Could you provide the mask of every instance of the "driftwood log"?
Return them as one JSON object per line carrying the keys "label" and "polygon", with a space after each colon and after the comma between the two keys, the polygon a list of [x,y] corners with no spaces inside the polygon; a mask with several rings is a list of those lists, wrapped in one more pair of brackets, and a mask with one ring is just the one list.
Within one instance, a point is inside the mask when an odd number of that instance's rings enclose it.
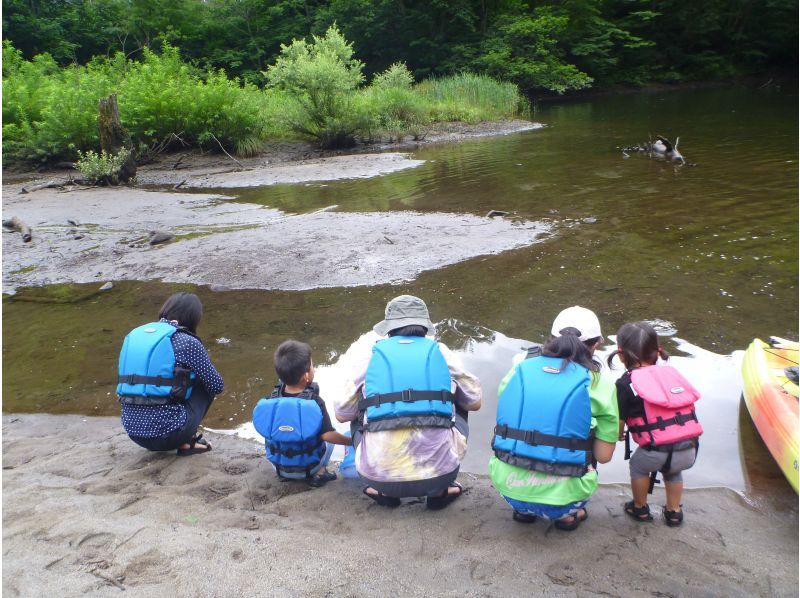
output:
{"label": "driftwood log", "polygon": [[30,242],[32,239],[32,235],[30,227],[23,222],[16,216],[8,220],[2,220],[2,226],[4,227],[21,233],[23,242]]}
{"label": "driftwood log", "polygon": [[101,150],[110,155],[116,155],[123,150],[128,150],[127,158],[118,171],[110,176],[107,182],[111,184],[126,183],[136,175],[136,165],[132,142],[130,134],[123,126],[120,119],[116,94],[112,94],[105,98],[100,98],[99,103],[98,125]]}

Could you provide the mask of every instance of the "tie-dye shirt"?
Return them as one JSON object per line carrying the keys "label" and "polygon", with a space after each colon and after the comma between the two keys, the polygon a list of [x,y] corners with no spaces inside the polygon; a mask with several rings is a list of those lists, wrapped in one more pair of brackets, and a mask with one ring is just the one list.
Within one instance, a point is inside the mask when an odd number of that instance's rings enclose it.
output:
{"label": "tie-dye shirt", "polygon": [[[399,482],[425,480],[451,473],[459,467],[467,449],[467,438],[455,428],[443,428],[427,427],[365,432],[357,449],[355,458],[357,471],[366,478],[380,482]],[[479,379],[462,368],[456,355],[440,342],[440,348],[449,368],[456,404],[465,409],[481,401],[482,391]],[[338,418],[350,421],[358,418],[358,400],[363,396],[365,379],[371,353],[365,355],[362,363],[358,364],[357,371],[353,384],[355,391],[342,401],[335,404],[335,413]]]}

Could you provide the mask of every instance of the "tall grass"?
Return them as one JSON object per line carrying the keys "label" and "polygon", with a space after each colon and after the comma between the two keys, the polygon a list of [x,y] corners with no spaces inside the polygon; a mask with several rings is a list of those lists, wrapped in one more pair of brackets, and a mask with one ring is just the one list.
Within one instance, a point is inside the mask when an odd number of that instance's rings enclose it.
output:
{"label": "tall grass", "polygon": [[526,116],[529,112],[529,104],[516,85],[512,83],[498,81],[487,76],[471,73],[462,73],[452,76],[425,80],[416,86],[415,90],[431,104],[431,117],[437,121],[461,120],[471,122]]}

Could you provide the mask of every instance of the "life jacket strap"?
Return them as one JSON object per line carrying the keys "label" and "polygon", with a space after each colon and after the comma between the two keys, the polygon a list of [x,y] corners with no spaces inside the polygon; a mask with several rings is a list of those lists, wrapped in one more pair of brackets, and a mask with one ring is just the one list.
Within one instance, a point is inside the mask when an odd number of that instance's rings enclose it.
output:
{"label": "life jacket strap", "polygon": [[176,379],[176,377],[168,378],[153,376],[144,376],[136,374],[120,375],[117,381],[121,384],[137,385],[142,384],[160,386],[172,386]]}
{"label": "life jacket strap", "polygon": [[382,405],[387,403],[402,402],[433,401],[440,401],[443,403],[454,402],[454,397],[452,392],[448,391],[424,391],[409,389],[407,390],[382,394],[376,394],[369,397],[360,399],[358,403],[358,407],[359,411],[364,411],[368,408]]}
{"label": "life jacket strap", "polygon": [[542,445],[565,449],[572,451],[583,451],[590,452],[593,448],[592,438],[584,439],[569,437],[563,437],[545,434],[535,430],[528,430],[511,428],[504,424],[495,426],[494,432],[497,436],[525,442],[525,443],[533,446]]}
{"label": "life jacket strap", "polygon": [[676,425],[682,426],[691,421],[699,421],[694,408],[688,413],[677,413],[673,418],[665,419],[659,417],[653,422],[645,424],[629,426],[630,432],[637,433],[647,432],[658,429],[659,430],[664,431],[667,426]]}
{"label": "life jacket strap", "polygon": [[301,450],[291,449],[284,449],[280,448],[275,445],[270,444],[269,447],[270,452],[274,454],[279,454],[291,458],[301,455],[306,455],[311,456],[321,445],[321,443],[315,445]]}
{"label": "life jacket strap", "polygon": [[587,452],[587,461],[583,464],[551,463],[552,462],[514,455],[509,452],[495,449],[494,454],[500,460],[511,465],[532,471],[536,471],[553,475],[575,477],[582,477],[587,473],[590,463],[593,467],[595,462],[592,456]]}

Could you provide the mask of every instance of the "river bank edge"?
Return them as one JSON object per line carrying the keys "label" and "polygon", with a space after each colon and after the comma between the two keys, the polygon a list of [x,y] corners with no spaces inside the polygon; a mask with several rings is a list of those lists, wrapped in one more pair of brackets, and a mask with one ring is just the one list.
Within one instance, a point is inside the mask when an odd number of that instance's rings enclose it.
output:
{"label": "river bank edge", "polygon": [[[48,172],[42,182],[3,182],[3,221],[17,224],[3,234],[3,293],[12,293],[19,287],[69,283],[105,283],[123,280],[153,280],[214,286],[220,289],[303,290],[327,287],[366,286],[412,280],[423,272],[482,255],[490,255],[530,245],[550,233],[553,223],[444,212],[376,211],[352,212],[333,204],[312,212],[291,213],[259,203],[233,201],[241,189],[288,183],[309,185],[344,179],[367,179],[419,167],[427,163],[391,148],[368,147],[371,152],[309,157],[308,145],[287,144],[270,153],[233,165],[226,156],[192,153],[169,157],[140,169],[135,186],[91,187],[69,184],[70,173]],[[436,134],[426,142],[456,142],[471,138],[515,133],[543,126],[529,121],[493,122]],[[438,241],[445,234],[450,241],[444,246]]]}
{"label": "river bank edge", "polygon": [[798,515],[760,511],[730,489],[688,490],[685,496],[686,523],[680,528],[667,528],[660,517],[663,492],[658,488],[652,502],[656,521],[642,525],[624,516],[620,505],[630,497],[627,486],[602,485],[589,504],[590,518],[574,533],[561,532],[545,521],[524,526],[511,520],[511,511],[484,476],[460,474],[468,493],[442,512],[428,511],[421,501],[406,499],[402,507],[390,511],[364,498],[356,481],[339,479],[318,490],[301,483],[278,481],[258,444],[239,438],[206,433],[214,448],[210,454],[179,458],[172,453],[150,453],[130,442],[115,417],[3,414],[3,590],[11,596],[41,595],[56,589],[63,595],[109,596],[123,590],[133,596],[180,595],[303,596],[420,595],[520,596],[532,593],[560,596],[606,595],[613,596],[793,596],[798,592]]}
{"label": "river bank edge", "polygon": [[[542,127],[542,123],[521,119],[510,119],[475,123],[455,122],[434,123],[428,131],[417,137],[407,135],[396,141],[361,142],[350,148],[338,149],[322,149],[316,142],[301,140],[278,140],[264,143],[260,152],[252,157],[229,156],[213,148],[209,151],[193,148],[175,149],[159,153],[148,162],[138,167],[136,183],[146,185],[175,184],[195,171],[211,174],[221,170],[244,170],[344,156],[393,151],[409,151],[428,145],[444,143],[455,143],[474,138],[505,135]],[[23,162],[3,160],[1,184],[21,183],[54,178],[60,182],[81,176],[79,172],[63,163],[35,166]],[[335,180],[337,172],[330,172],[332,178],[323,180]],[[132,186],[119,186],[120,190]],[[277,182],[292,182],[290,179]]]}

